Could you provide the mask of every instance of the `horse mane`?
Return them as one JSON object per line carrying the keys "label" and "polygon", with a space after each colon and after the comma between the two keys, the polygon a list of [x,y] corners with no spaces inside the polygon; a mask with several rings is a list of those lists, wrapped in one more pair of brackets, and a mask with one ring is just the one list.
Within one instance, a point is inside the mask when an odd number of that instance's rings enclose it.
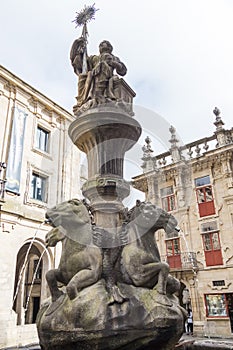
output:
{"label": "horse mane", "polygon": [[[128,222],[131,223],[136,222],[140,215],[143,213],[143,207],[147,205],[151,205],[151,208],[153,208],[155,212],[155,215],[150,219],[152,219],[151,226],[152,227],[148,228],[148,233],[149,231],[153,231],[155,232],[160,229],[164,229],[168,236],[172,233],[176,232],[175,236],[179,230],[176,227],[178,223],[176,219],[173,215],[169,213],[165,210],[155,205],[150,202],[143,202],[137,201],[137,203],[128,213]],[[138,220],[138,226],[140,222],[141,224],[141,220]],[[154,224],[153,222],[153,217],[155,220]],[[136,223],[134,224],[137,225]]]}

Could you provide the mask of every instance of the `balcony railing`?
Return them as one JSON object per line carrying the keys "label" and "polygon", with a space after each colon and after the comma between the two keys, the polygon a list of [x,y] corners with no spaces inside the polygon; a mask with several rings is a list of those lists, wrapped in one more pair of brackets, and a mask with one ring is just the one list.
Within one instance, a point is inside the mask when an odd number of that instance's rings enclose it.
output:
{"label": "balcony railing", "polygon": [[182,253],[175,255],[167,256],[169,255],[162,255],[161,257],[161,261],[166,262],[169,264],[171,270],[197,270],[197,264],[196,253],[194,252],[182,252]]}

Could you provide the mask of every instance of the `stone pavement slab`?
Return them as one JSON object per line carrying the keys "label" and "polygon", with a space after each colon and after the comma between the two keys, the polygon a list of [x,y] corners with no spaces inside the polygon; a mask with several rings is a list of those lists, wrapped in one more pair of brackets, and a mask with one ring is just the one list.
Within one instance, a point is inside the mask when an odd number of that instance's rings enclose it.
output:
{"label": "stone pavement slab", "polygon": [[189,335],[184,334],[186,335],[183,335],[178,344],[176,345],[175,350],[211,350],[209,349],[218,350],[233,350],[233,340],[232,338],[228,339],[216,338],[202,338]]}
{"label": "stone pavement slab", "polygon": [[[209,349],[218,350],[233,350],[233,338],[228,339],[216,338],[205,338],[197,337],[185,334],[181,337],[181,338],[178,344],[176,345],[174,350],[211,350]],[[29,345],[7,348],[1,349],[4,350],[15,350],[19,349],[24,350],[41,350],[39,344],[31,344]],[[158,349],[161,350],[163,349]]]}

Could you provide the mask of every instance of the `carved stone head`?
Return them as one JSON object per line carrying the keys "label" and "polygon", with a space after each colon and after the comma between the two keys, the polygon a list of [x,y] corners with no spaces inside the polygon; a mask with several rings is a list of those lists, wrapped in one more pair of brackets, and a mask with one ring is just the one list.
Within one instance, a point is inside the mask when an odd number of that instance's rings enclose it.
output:
{"label": "carved stone head", "polygon": [[73,240],[86,245],[91,244],[92,238],[91,232],[92,232],[91,224],[91,220],[87,209],[85,205],[80,201],[76,199],[73,199],[68,201],[58,204],[54,207],[47,210],[46,215],[53,227],[58,227],[61,232],[66,236]]}
{"label": "carved stone head", "polygon": [[113,49],[113,48],[110,42],[106,40],[105,40],[101,42],[99,46],[99,50],[100,54],[105,53],[112,53]]}

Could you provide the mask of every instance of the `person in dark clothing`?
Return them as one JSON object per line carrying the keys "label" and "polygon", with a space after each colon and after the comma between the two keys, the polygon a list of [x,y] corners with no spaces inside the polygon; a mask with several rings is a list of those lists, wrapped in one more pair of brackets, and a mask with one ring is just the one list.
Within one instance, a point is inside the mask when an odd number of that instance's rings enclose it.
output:
{"label": "person in dark clothing", "polygon": [[188,313],[187,324],[187,334],[189,334],[193,335],[193,319],[192,310],[190,309],[188,309]]}

